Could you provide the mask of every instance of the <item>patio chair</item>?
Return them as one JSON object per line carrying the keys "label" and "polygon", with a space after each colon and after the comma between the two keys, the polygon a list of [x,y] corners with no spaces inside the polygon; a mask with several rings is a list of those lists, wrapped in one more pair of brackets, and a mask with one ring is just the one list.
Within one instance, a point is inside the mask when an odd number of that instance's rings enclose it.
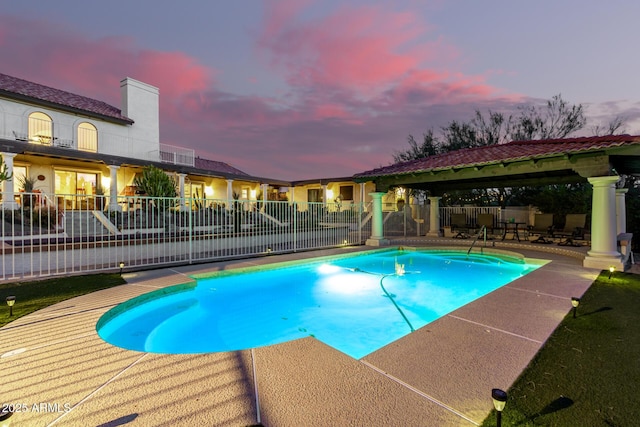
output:
{"label": "patio chair", "polygon": [[477,217],[477,224],[478,230],[483,230],[481,229],[486,226],[487,234],[494,234],[495,226],[494,218],[494,214],[484,213],[480,213]]}
{"label": "patio chair", "polygon": [[466,213],[451,213],[451,229],[452,233],[457,233],[452,238],[469,238],[470,226],[467,222]]}
{"label": "patio chair", "polygon": [[586,231],[586,214],[567,214],[564,227],[562,230],[557,231],[553,231],[553,236],[561,239],[558,245],[565,246],[581,246],[581,243],[577,242],[577,240],[584,240],[584,236]]}
{"label": "patio chair", "polygon": [[539,237],[536,239],[531,241],[531,243],[537,243],[548,244],[553,243],[553,214],[535,214],[534,221],[533,225],[529,225],[527,228],[527,236],[533,236],[537,235]]}

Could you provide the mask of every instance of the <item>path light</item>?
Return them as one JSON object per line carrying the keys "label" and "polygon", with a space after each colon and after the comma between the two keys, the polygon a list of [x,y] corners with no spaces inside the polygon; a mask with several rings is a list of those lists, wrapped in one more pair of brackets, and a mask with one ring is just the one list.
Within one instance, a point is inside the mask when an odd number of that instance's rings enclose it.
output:
{"label": "path light", "polygon": [[577,308],[578,307],[580,303],[580,299],[576,297],[572,297],[571,299],[571,303],[573,308],[573,318],[576,318],[576,314]]}
{"label": "path light", "polygon": [[11,318],[12,314],[12,310],[15,303],[16,296],[7,296],[6,298],[6,302],[9,307],[9,315]]}
{"label": "path light", "polygon": [[497,427],[501,427],[501,415],[504,408],[506,404],[507,398],[507,394],[504,390],[494,388],[492,391],[492,398],[494,406],[497,412]]}
{"label": "path light", "polygon": [[614,266],[610,266],[609,269],[609,274],[608,279],[611,279],[612,275],[615,270],[615,267]]}
{"label": "path light", "polygon": [[122,273],[122,271],[125,265],[125,264],[122,260],[119,264],[120,272],[121,275]]}

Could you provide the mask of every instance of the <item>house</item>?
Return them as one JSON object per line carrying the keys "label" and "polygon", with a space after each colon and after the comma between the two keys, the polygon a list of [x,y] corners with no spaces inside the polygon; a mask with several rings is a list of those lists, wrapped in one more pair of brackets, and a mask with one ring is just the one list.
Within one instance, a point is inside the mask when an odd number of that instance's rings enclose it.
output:
{"label": "house", "polygon": [[120,81],[121,107],[117,108],[104,102],[0,73],[0,156],[13,174],[12,178],[4,182],[2,206],[6,209],[19,208],[21,183],[27,177],[34,181],[34,190],[40,194],[42,204],[59,206],[65,209],[95,209],[96,195],[103,193],[108,197],[107,210],[125,210],[131,207],[126,198],[136,195],[134,180],[146,165],[154,165],[173,177],[179,185],[179,194],[184,200],[182,209],[196,209],[195,205],[206,206],[214,200],[232,200],[234,196],[246,201],[264,200],[315,201],[329,204],[339,199],[341,207],[367,200],[367,191],[374,191],[371,183],[356,184],[349,178],[325,179],[293,182],[253,176],[226,163],[197,157],[193,149],[160,143],[159,124],[159,89],[131,78]]}

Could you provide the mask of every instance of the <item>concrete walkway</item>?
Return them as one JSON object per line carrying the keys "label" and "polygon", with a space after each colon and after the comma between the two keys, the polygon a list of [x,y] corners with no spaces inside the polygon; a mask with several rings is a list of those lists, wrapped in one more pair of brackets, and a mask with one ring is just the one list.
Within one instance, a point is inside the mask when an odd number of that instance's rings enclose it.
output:
{"label": "concrete walkway", "polygon": [[[261,423],[265,426],[472,426],[480,424],[491,410],[490,388],[508,389],[571,308],[570,297],[582,295],[600,272],[582,268],[582,252],[538,251],[555,249],[503,244],[501,249],[511,249],[528,257],[551,260],[549,264],[357,361],[312,338],[252,350],[198,355],[163,355],[123,350],[101,341],[94,328],[101,315],[119,303],[152,290],[190,281],[190,274],[366,249],[355,248],[303,253],[124,274],[128,284],[68,300],[21,318],[0,329],[0,362],[3,368],[2,402],[14,404],[13,426],[246,426]],[[422,245],[451,244],[424,239],[403,244]]]}

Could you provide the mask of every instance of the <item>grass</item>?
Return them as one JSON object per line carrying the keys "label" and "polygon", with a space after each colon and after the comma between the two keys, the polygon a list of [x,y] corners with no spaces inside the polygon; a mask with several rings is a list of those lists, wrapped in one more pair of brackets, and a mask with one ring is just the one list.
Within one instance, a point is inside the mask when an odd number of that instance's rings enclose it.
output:
{"label": "grass", "polygon": [[[640,418],[640,402],[637,397],[637,388],[640,381],[640,288],[640,276],[626,273],[616,273],[608,280],[609,272],[600,275],[581,299],[575,320],[570,311],[528,367],[508,391],[508,400],[502,415],[503,426],[624,426],[637,425]],[[496,415],[494,411],[481,425],[496,426]]]}
{"label": "grass", "polygon": [[5,306],[0,312],[0,327],[18,318],[53,304],[78,296],[126,283],[120,274],[94,274],[96,275],[75,276],[49,279],[40,281],[7,283],[0,285],[0,297],[3,304],[6,297],[12,295],[17,298],[13,309],[13,316],[9,318],[9,307]]}

